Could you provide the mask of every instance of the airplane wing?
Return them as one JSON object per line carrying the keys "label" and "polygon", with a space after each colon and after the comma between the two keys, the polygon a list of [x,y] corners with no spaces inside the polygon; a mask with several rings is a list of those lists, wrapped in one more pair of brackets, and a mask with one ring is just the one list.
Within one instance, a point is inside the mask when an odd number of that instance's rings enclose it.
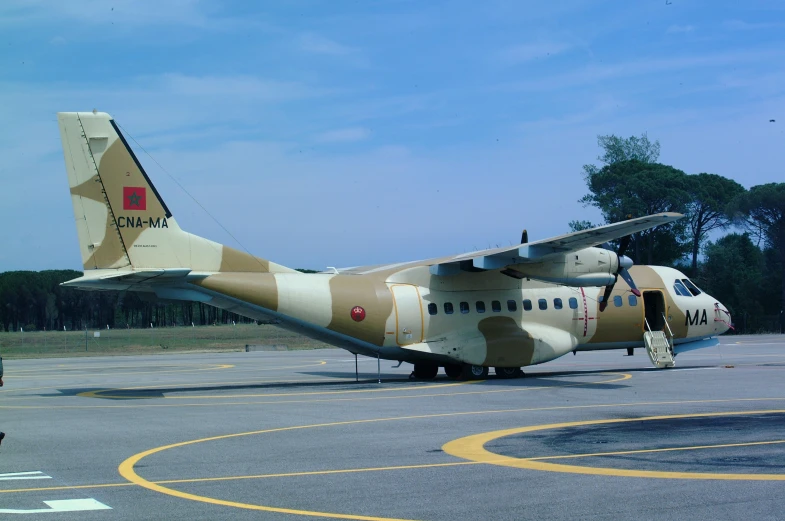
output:
{"label": "airplane wing", "polygon": [[468,261],[474,269],[487,270],[503,269],[508,266],[537,262],[541,262],[551,256],[562,255],[602,244],[631,234],[678,220],[685,217],[681,214],[667,212],[633,219],[567,234],[548,239],[508,247],[471,252],[449,258],[437,259],[432,263],[428,263],[432,274],[437,275],[453,274],[465,267]]}

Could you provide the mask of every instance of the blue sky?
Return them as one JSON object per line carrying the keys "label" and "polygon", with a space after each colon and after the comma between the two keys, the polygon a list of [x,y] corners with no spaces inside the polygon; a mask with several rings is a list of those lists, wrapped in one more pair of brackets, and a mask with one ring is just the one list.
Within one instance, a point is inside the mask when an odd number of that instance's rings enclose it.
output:
{"label": "blue sky", "polygon": [[412,260],[516,242],[525,226],[534,240],[567,232],[570,219],[599,220],[597,212],[576,202],[586,192],[581,166],[597,158],[597,134],[638,135],[644,132],[662,143],[661,161],[690,173],[711,172],[734,178],[745,186],[785,180],[785,4],[781,0],[732,2],[562,0],[558,2],[499,1],[339,1],[235,2],[221,1],[71,0],[64,2],[4,0],[0,5],[0,175],[6,195],[0,209],[0,270],[81,267],[55,115],[56,111],[105,110],[166,169],[166,173],[142,151],[137,154],[183,229],[237,247],[236,243],[171,180],[175,177],[251,252],[289,266],[316,268]]}

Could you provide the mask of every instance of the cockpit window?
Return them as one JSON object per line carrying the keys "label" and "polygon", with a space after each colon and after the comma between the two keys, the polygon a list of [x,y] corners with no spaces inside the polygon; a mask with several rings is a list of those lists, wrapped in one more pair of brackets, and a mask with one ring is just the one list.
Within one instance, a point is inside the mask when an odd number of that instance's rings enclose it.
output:
{"label": "cockpit window", "polygon": [[696,296],[700,294],[701,294],[701,290],[693,283],[688,279],[682,279],[681,282],[683,282],[687,289],[690,291],[692,295]]}
{"label": "cockpit window", "polygon": [[684,285],[681,281],[677,280],[676,280],[674,284],[674,289],[677,295],[689,297],[693,296],[692,295],[692,294]]}

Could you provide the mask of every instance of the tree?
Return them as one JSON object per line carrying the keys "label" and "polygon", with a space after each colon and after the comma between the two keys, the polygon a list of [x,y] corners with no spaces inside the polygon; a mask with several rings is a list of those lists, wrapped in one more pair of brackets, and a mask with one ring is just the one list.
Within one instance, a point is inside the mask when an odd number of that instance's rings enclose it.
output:
{"label": "tree", "polygon": [[[670,166],[657,163],[645,163],[635,159],[609,164],[592,174],[587,174],[587,182],[590,193],[579,200],[586,205],[591,205],[600,209],[606,222],[612,223],[624,220],[631,216],[636,217],[665,212],[685,212],[690,199],[687,189],[687,174]],[[685,225],[679,221],[670,225],[657,227],[634,235],[632,241],[632,257],[637,263],[645,259],[648,264],[671,264],[685,255],[688,244],[684,239]]]}
{"label": "tree", "polygon": [[593,228],[598,226],[587,220],[573,220],[568,223],[569,229],[570,227],[571,232],[576,232],[585,230]]}
{"label": "tree", "polygon": [[734,201],[732,209],[740,220],[754,230],[759,229],[762,233],[767,246],[775,253],[775,263],[779,265],[781,270],[781,288],[779,308],[782,319],[781,330],[785,332],[785,280],[785,183],[770,183],[753,187],[747,192],[742,194]]}
{"label": "tree", "polygon": [[726,229],[732,222],[728,212],[729,205],[735,198],[745,191],[744,187],[735,181],[715,174],[702,173],[687,176],[687,190],[691,199],[687,206],[687,211],[689,219],[688,229],[692,245],[692,272],[697,273],[697,260],[700,248],[708,233],[716,229]]}
{"label": "tree", "polygon": [[[655,163],[659,157],[660,149],[660,145],[658,140],[653,143],[649,140],[647,134],[643,133],[640,137],[632,136],[628,138],[624,139],[612,134],[610,135],[597,135],[598,145],[605,152],[596,158],[604,165],[610,165],[624,161],[635,160],[644,163]],[[586,178],[598,172],[601,167],[594,165],[584,165],[583,167]]]}
{"label": "tree", "polygon": [[705,260],[702,266],[699,282],[708,293],[727,306],[735,323],[748,331],[757,329],[756,319],[763,313],[762,298],[764,263],[763,253],[751,240],[749,234],[729,234],[713,243],[708,243],[705,249]]}

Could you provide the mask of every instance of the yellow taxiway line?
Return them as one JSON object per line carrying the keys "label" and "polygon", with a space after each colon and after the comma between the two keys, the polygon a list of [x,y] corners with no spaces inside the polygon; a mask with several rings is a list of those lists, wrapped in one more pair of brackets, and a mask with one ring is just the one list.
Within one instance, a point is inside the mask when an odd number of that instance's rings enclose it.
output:
{"label": "yellow taxiway line", "polygon": [[[634,418],[591,420],[538,425],[488,432],[465,437],[447,443],[441,448],[447,453],[466,460],[523,469],[567,473],[625,477],[636,477],[674,479],[748,480],[753,481],[785,481],[785,474],[702,473],[640,470],[583,466],[549,463],[542,460],[549,459],[556,459],[560,457],[516,458],[492,453],[484,447],[487,443],[508,436],[543,431],[593,425],[604,425],[692,418],[709,418],[729,416],[742,416],[768,414],[784,414],[785,410],[759,410],[755,411],[742,411],[669,415]],[[627,451],[615,453],[601,453],[577,455],[581,457],[598,456],[611,456],[619,454],[662,451],[668,449],[649,449],[641,451]],[[681,450],[691,450],[713,448],[712,446],[681,447]],[[781,443],[777,441],[759,443]],[[727,444],[728,448],[735,445]]]}

